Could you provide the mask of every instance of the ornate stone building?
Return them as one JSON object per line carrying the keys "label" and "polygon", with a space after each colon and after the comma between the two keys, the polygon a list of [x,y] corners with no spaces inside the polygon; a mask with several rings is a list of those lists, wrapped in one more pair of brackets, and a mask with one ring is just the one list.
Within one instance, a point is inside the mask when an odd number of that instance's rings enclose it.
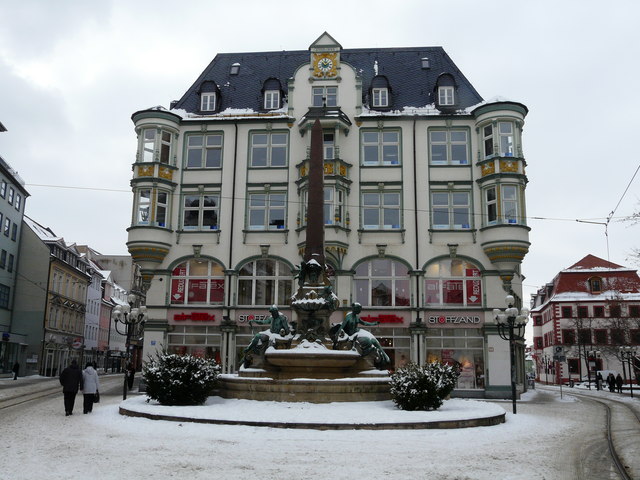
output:
{"label": "ornate stone building", "polygon": [[521,306],[521,262],[529,247],[525,208],[526,175],[521,136],[527,109],[522,103],[498,99],[485,102],[441,47],[346,49],[325,32],[307,50],[218,54],[179,100],[132,114],[138,145],[132,180],[134,202],[127,246],[135,262],[142,267],[150,318],[144,334],[145,355],[159,348],[220,358],[225,372],[237,371],[240,352],[253,336],[247,321],[266,315],[271,304],[296,321],[289,305],[306,237],[310,128],[317,118],[323,127],[325,251],[334,291],[341,302],[330,321],[340,322],[353,301],[363,304],[363,319],[382,322],[373,329],[395,366],[410,360],[458,362],[462,369],[457,393],[473,396],[509,396],[510,382],[508,344],[499,338],[491,310],[504,305],[504,296],[511,291]]}

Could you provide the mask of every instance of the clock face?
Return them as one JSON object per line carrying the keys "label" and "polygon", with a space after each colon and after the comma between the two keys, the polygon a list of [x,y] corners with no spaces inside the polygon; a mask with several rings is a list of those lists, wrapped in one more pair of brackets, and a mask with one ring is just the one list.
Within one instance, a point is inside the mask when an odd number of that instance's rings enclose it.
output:
{"label": "clock face", "polygon": [[326,57],[322,57],[318,62],[318,68],[323,72],[328,72],[333,67],[333,63],[332,60]]}

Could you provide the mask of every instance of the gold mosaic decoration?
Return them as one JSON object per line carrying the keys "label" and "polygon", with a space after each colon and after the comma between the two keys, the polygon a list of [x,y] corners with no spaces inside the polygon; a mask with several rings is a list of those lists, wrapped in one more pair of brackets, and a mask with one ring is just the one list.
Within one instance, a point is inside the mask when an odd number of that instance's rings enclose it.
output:
{"label": "gold mosaic decoration", "polygon": [[482,166],[482,176],[486,176],[495,173],[495,165],[492,161],[491,163],[487,163],[483,165]]}
{"label": "gold mosaic decoration", "polygon": [[338,62],[337,58],[338,52],[332,53],[313,53],[313,77],[318,78],[332,78],[337,76],[337,68]]}
{"label": "gold mosaic decoration", "polygon": [[501,160],[500,163],[500,171],[503,172],[513,172],[517,173],[518,169],[518,165],[516,161],[510,160]]}

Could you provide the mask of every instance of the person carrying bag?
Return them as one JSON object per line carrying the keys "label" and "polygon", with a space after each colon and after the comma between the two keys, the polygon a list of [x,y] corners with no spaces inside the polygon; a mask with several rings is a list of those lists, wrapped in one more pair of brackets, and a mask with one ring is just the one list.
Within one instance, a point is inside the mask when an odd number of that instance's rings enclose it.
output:
{"label": "person carrying bag", "polygon": [[93,403],[99,403],[99,382],[98,375],[91,362],[89,362],[82,373],[82,389],[84,397],[83,410],[83,414],[91,413],[93,408]]}

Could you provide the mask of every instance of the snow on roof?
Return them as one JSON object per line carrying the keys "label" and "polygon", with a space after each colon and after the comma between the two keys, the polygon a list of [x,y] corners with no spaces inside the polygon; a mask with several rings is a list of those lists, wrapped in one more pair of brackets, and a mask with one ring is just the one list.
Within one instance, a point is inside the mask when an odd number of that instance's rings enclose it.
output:
{"label": "snow on roof", "polygon": [[64,242],[64,238],[58,236],[49,228],[43,226],[27,216],[25,214],[23,218],[25,222],[43,242],[61,241]]}

